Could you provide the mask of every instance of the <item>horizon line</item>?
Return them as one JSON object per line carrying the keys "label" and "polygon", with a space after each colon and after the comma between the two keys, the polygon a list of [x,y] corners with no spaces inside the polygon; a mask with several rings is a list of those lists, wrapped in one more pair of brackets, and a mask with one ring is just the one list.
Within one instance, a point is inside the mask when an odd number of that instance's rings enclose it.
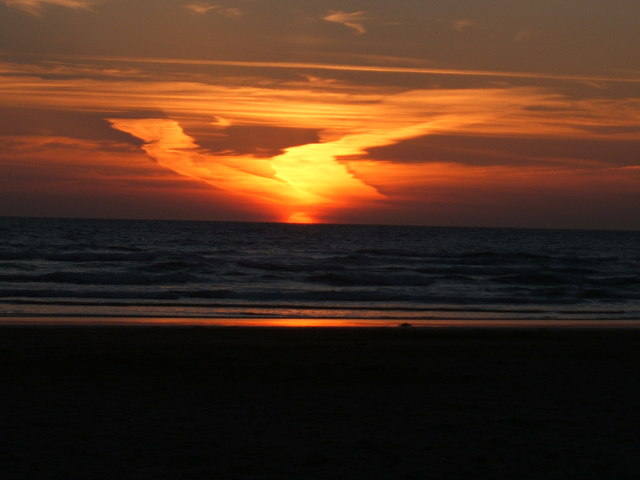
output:
{"label": "horizon line", "polygon": [[52,220],[127,221],[158,222],[179,222],[202,223],[241,223],[264,224],[275,224],[296,226],[304,228],[324,225],[343,226],[370,227],[430,228],[441,229],[451,228],[458,229],[482,229],[505,230],[586,231],[621,232],[640,232],[640,228],[575,227],[571,228],[563,227],[523,226],[451,225],[416,224],[368,223],[345,223],[331,222],[297,223],[271,220],[233,220],[157,218],[113,217],[90,217],[55,215],[50,216],[42,215],[12,215],[0,214],[0,219],[29,219]]}

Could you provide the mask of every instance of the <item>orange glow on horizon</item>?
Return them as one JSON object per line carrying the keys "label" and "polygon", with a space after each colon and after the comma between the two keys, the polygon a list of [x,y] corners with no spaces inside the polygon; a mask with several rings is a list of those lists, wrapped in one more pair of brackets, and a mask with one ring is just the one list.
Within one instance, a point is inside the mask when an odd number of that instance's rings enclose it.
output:
{"label": "orange glow on horizon", "polygon": [[109,119],[113,127],[141,139],[145,142],[142,149],[159,164],[183,176],[190,177],[226,191],[232,196],[240,197],[262,208],[283,212],[280,216],[290,223],[315,223],[316,219],[304,210],[295,211],[296,207],[310,206],[316,209],[338,209],[345,206],[365,206],[374,201],[386,198],[377,189],[355,176],[343,162],[338,161],[338,156],[362,154],[367,147],[392,143],[394,137],[407,135],[404,128],[375,134],[375,132],[344,136],[334,141],[307,144],[286,148],[282,154],[269,158],[262,158],[249,155],[226,155],[213,153],[201,148],[192,137],[186,134],[180,124],[175,120],[152,118],[148,119]]}
{"label": "orange glow on horizon", "polygon": [[303,224],[312,224],[316,223],[316,220],[306,212],[296,212],[289,216],[286,222],[288,223]]}
{"label": "orange glow on horizon", "polygon": [[[162,79],[128,70],[108,75],[97,67],[66,64],[26,66],[0,62],[0,103],[11,111],[30,106],[17,120],[39,126],[0,136],[6,178],[13,178],[16,166],[22,169],[18,178],[29,178],[29,188],[7,179],[3,188],[61,197],[67,192],[90,197],[98,192],[111,199],[113,190],[127,191],[131,198],[153,198],[155,202],[177,208],[163,215],[180,216],[180,201],[193,205],[198,217],[205,208],[213,219],[236,209],[261,221],[280,221],[295,224],[373,222],[439,223],[467,221],[476,210],[503,221],[495,212],[508,211],[510,202],[525,210],[547,198],[593,199],[594,191],[624,205],[633,203],[640,188],[640,171],[636,164],[640,100],[627,95],[573,96],[550,87],[503,85],[440,88],[375,86],[321,78],[270,83],[237,83],[237,79],[202,77],[201,81],[187,81],[176,75]],[[611,157],[580,145],[581,141],[611,144]],[[91,120],[75,139],[73,131],[86,118],[106,119],[117,133]],[[147,212],[157,215],[150,201]]]}

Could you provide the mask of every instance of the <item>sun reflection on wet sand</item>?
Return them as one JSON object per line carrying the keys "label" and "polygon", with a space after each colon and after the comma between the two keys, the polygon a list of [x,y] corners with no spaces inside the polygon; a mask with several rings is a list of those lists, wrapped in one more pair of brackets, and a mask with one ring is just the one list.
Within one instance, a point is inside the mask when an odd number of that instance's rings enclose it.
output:
{"label": "sun reflection on wet sand", "polygon": [[621,329],[640,328],[640,319],[610,320],[603,321],[599,320],[493,320],[489,319],[473,320],[438,319],[434,320],[412,320],[408,323],[401,319],[349,319],[269,318],[183,318],[169,317],[165,318],[153,317],[0,317],[0,325],[79,326],[119,326],[222,327],[313,328],[381,328],[397,327],[438,328],[531,328],[535,329],[548,328],[592,328],[601,329],[616,328]]}

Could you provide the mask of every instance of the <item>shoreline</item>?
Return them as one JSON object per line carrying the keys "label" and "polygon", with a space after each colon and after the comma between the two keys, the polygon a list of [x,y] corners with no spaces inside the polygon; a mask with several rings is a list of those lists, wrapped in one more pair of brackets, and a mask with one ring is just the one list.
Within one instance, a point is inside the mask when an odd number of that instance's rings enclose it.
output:
{"label": "shoreline", "polygon": [[174,317],[62,315],[58,316],[47,315],[31,316],[0,316],[0,328],[8,326],[72,326],[81,327],[102,326],[125,327],[129,326],[170,327],[246,328],[374,328],[407,327],[437,329],[598,329],[640,329],[640,319],[618,319],[612,320],[572,319],[563,320],[551,319],[540,320],[530,319],[517,320],[497,319],[461,319],[457,320],[445,319],[422,320],[408,319],[372,319],[360,318],[356,319],[316,318],[244,318],[231,317],[219,318]]}

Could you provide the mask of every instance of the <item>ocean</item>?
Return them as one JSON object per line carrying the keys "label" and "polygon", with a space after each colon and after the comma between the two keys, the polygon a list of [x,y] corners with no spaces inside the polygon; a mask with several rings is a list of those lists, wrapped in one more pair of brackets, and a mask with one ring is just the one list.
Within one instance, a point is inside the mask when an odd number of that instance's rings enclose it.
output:
{"label": "ocean", "polygon": [[325,319],[413,322],[434,321],[558,321],[569,320],[612,321],[640,319],[640,231],[591,231],[314,224],[310,225],[261,223],[23,218],[0,218],[0,318],[49,318],[72,317],[131,318],[210,319],[241,320],[296,319],[302,321]]}

